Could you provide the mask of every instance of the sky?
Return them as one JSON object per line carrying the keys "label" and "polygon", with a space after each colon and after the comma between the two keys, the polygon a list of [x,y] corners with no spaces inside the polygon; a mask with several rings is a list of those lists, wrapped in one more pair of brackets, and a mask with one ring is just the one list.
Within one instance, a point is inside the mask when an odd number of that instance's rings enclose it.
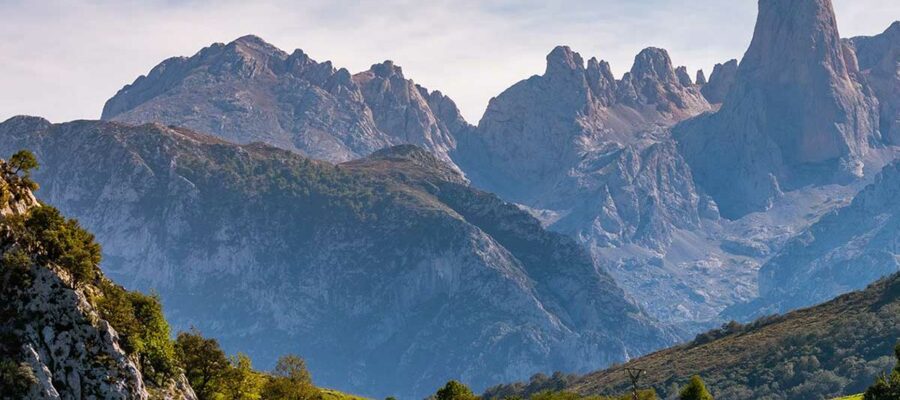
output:
{"label": "sky", "polygon": [[[228,41],[252,33],[288,52],[298,47],[318,61],[330,61],[355,73],[388,59],[403,67],[405,76],[430,89],[438,89],[454,99],[470,122],[477,123],[490,99],[518,81],[543,72],[546,54],[557,44],[569,45],[586,59],[592,56],[609,61],[617,77],[629,69],[636,54],[647,46],[667,48],[675,65],[686,65],[691,72],[703,67],[708,76],[714,64],[741,57],[751,38],[756,15],[756,0],[581,0],[564,1],[511,0],[392,0],[374,1],[310,0],[304,1],[272,0],[241,1],[109,0],[30,1],[0,0],[0,121],[19,114],[42,116],[54,122],[99,118],[104,102],[125,85],[171,56],[190,56],[211,43]],[[878,34],[900,17],[900,0],[833,0],[842,37]]]}

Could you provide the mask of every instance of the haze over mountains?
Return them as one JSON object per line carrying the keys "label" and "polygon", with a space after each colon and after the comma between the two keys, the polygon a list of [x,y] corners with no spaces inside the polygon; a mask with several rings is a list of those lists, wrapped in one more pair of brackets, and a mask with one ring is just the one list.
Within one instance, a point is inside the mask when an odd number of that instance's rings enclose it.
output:
{"label": "haze over mountains", "polygon": [[[35,176],[43,185],[41,198],[80,218],[104,245],[106,273],[131,288],[160,292],[173,325],[184,328],[194,326],[222,341],[227,348],[245,350],[265,365],[285,350],[305,355],[320,383],[377,395],[421,396],[444,382],[448,376],[458,376],[479,387],[545,370],[587,370],[673,343],[676,338],[631,302],[606,272],[595,268],[588,253],[569,237],[545,231],[533,217],[494,196],[469,187],[453,169],[423,150],[410,146],[382,150],[362,160],[336,166],[264,145],[239,146],[180,128],[85,121],[53,125],[42,119],[21,117],[0,124],[1,150],[31,148],[44,163]],[[92,157],[70,157],[73,150]]]}
{"label": "haze over mountains", "polygon": [[760,1],[756,30],[744,58],[718,64],[708,79],[676,66],[665,49],[648,47],[637,55],[629,72],[617,80],[608,63],[559,45],[546,56],[546,72],[517,83],[493,99],[477,126],[464,121],[452,99],[407,80],[401,68],[388,60],[357,74],[311,58],[299,49],[287,54],[252,35],[206,47],[193,56],[168,59],[118,92],[104,107],[103,120],[54,124],[38,118],[17,117],[0,124],[0,157],[25,147],[34,151],[44,167],[35,174],[44,187],[39,195],[81,221],[98,235],[106,256],[104,270],[131,288],[159,291],[175,326],[196,326],[266,363],[286,349],[307,356],[318,381],[371,395],[424,395],[449,378],[462,378],[478,389],[544,371],[585,372],[658,349],[733,317],[743,319],[820,302],[897,270],[894,209],[900,77],[899,22],[877,37],[841,39],[829,0]]}

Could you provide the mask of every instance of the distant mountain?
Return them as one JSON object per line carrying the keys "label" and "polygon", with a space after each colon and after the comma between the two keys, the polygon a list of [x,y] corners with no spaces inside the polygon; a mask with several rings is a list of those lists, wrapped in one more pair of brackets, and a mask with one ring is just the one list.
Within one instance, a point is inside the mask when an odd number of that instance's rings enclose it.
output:
{"label": "distant mountain", "polygon": [[466,123],[453,101],[437,91],[430,92],[405,78],[400,67],[386,61],[358,74],[313,61],[300,50],[289,55],[252,36],[208,47],[192,57],[167,60],[108,100],[103,119],[133,123],[156,122],[181,126],[241,143],[261,141],[314,158],[342,162],[366,156],[388,145],[415,144],[435,154],[480,189],[490,191],[530,212],[548,229],[568,235],[589,249],[595,266],[608,272],[653,317],[695,332],[722,322],[720,313],[733,304],[744,304],[758,296],[757,271],[792,237],[835,208],[846,205],[896,153],[893,125],[897,117],[897,24],[875,37],[840,40],[830,0],[762,1],[753,39],[743,59],[718,64],[707,81],[701,70],[693,82],[685,67],[676,67],[664,49],[650,47],[638,53],[629,72],[617,79],[606,61],[585,58],[562,45],[548,53],[545,72],[517,83],[493,99],[477,127]]}
{"label": "distant mountain", "polygon": [[[720,329],[701,334],[692,342],[648,355],[618,366],[579,377],[562,377],[564,389],[584,394],[606,394],[626,392],[631,385],[624,368],[638,368],[647,372],[641,378],[642,387],[654,387],[662,399],[678,395],[676,390],[695,374],[702,376],[714,397],[732,400],[757,399],[828,399],[861,392],[878,376],[894,366],[893,349],[900,335],[900,275],[894,275],[871,285],[864,290],[844,295],[826,303],[780,316],[763,318],[749,325],[729,324]],[[489,390],[487,398],[500,398],[504,394],[520,393],[529,385],[519,384],[496,387]],[[540,385],[532,385],[531,391],[541,390]]]}
{"label": "distant mountain", "polygon": [[374,65],[371,70],[353,75],[343,68],[337,69],[329,62],[318,63],[299,49],[289,55],[255,36],[245,36],[227,44],[216,43],[189,57],[177,57],[166,60],[119,91],[104,107],[102,119],[138,124],[152,122],[181,126],[217,136],[238,143],[263,142],[315,158],[332,161],[345,161],[367,155],[386,146],[407,143],[420,145],[448,161],[447,153],[455,147],[454,132],[468,127],[453,102],[438,92],[430,92],[404,78],[401,69],[390,62]]}
{"label": "distant mountain", "polygon": [[0,155],[25,147],[34,150],[42,165],[35,175],[42,183],[41,197],[81,220],[103,243],[105,272],[128,287],[159,292],[174,325],[180,329],[193,325],[222,341],[226,349],[246,351],[263,365],[271,365],[276,355],[291,351],[305,356],[318,383],[375,396],[423,396],[451,378],[461,378],[478,388],[551,370],[586,371],[665,346],[675,339],[629,300],[606,272],[595,267],[589,254],[571,238],[544,230],[536,219],[511,204],[470,187],[454,168],[419,148],[405,146],[379,151],[364,159],[336,165],[258,144],[241,146],[179,128],[85,121],[54,125],[37,118],[19,117],[0,124]]}
{"label": "distant mountain", "polygon": [[863,165],[870,148],[882,144],[878,122],[878,107],[865,78],[858,74],[852,48],[840,39],[830,0],[809,0],[795,1],[761,0],[753,40],[738,67],[732,84],[718,112],[687,121],[675,128],[675,136],[699,186],[715,199],[723,216],[734,219],[755,211],[766,210],[784,192],[812,184],[818,185],[857,179],[863,175]]}
{"label": "distant mountain", "polygon": [[[129,330],[121,321],[136,317],[130,302],[127,309],[110,300],[116,295],[127,296],[122,289],[108,280],[91,260],[89,247],[94,239],[72,222],[61,227],[65,220],[47,206],[39,204],[15,167],[0,159],[0,297],[0,397],[7,399],[88,399],[138,400],[155,399],[192,400],[196,398],[184,375],[177,369],[164,370],[165,363],[159,362],[148,346],[138,349],[133,343],[147,338]],[[142,306],[141,315],[152,315],[154,302],[148,297],[131,294]],[[164,340],[169,340],[168,325],[139,328],[145,332],[158,329]]]}

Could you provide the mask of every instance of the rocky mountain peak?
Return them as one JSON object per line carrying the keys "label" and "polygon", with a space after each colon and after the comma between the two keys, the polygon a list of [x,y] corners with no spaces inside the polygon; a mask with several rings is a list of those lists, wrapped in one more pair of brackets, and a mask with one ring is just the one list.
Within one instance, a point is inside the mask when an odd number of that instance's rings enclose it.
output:
{"label": "rocky mountain peak", "polygon": [[653,47],[648,47],[641,51],[635,58],[634,63],[630,71],[633,78],[638,80],[647,79],[663,82],[676,82],[677,80],[672,62],[667,51],[664,49]]}
{"label": "rocky mountain peak", "polygon": [[370,71],[374,73],[377,76],[383,78],[390,78],[395,76],[401,79],[405,79],[403,75],[402,68],[399,66],[394,64],[394,62],[390,60],[387,60],[379,64],[375,64],[371,66]]}
{"label": "rocky mountain peak", "polygon": [[559,73],[568,73],[572,71],[584,71],[584,61],[579,53],[572,51],[570,47],[561,45],[554,48],[546,57],[547,66],[546,67],[545,76],[551,76],[556,75]]}
{"label": "rocky mountain peak", "polygon": [[864,83],[849,73],[830,0],[800,0],[796,1],[760,0],[758,19],[751,44],[737,68],[732,86],[724,97],[722,107],[714,116],[691,121],[675,129],[682,151],[692,166],[699,183],[715,198],[725,216],[738,217],[752,211],[766,209],[783,191],[814,183],[845,181],[862,175],[862,157],[869,151],[869,138],[877,138],[877,101],[869,95]]}

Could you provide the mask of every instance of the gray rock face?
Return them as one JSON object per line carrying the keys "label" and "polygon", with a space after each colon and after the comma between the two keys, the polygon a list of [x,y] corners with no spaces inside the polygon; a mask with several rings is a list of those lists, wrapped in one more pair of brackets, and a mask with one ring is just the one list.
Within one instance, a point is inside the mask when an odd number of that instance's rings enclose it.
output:
{"label": "gray rock face", "polygon": [[461,378],[476,388],[552,370],[584,371],[651,351],[675,340],[631,302],[606,272],[595,267],[589,253],[565,236],[544,230],[535,218],[494,196],[468,187],[455,168],[411,145],[377,152],[368,158],[335,166],[262,145],[239,146],[185,130],[153,125],[133,127],[116,123],[83,121],[53,126],[32,118],[29,123],[0,124],[0,152],[5,155],[19,148],[33,148],[42,164],[35,177],[42,183],[41,197],[79,219],[96,234],[105,251],[104,271],[131,288],[158,290],[175,328],[195,326],[220,340],[228,351],[245,350],[264,366],[286,351],[304,355],[318,384],[373,396],[422,397],[450,378]]}
{"label": "gray rock face", "polygon": [[850,39],[850,44],[855,50],[858,61],[859,71],[868,81],[879,101],[880,107],[880,130],[882,135],[887,142],[895,145],[900,144],[900,22],[895,22],[882,34],[870,37],[857,37]]}
{"label": "gray rock face", "polygon": [[[653,48],[640,52],[631,71],[621,80],[615,80],[607,63],[592,58],[585,65],[580,55],[563,46],[548,54],[546,73],[515,84],[491,102],[476,131],[460,139],[455,157],[474,184],[524,205],[551,229],[576,237],[591,250],[596,264],[609,271],[653,315],[672,323],[713,319],[725,305],[752,296],[753,290],[744,288],[752,279],[752,270],[739,263],[724,264],[708,259],[720,250],[705,239],[684,240],[686,231],[703,237],[704,224],[716,224],[719,217],[714,201],[698,192],[691,173],[665,128],[682,119],[711,109],[696,85],[679,80],[665,51]],[[717,299],[696,294],[689,281],[708,280],[725,270],[730,279],[711,283],[711,291],[732,293]]]}
{"label": "gray rock face", "polygon": [[[389,61],[371,66],[370,70],[354,75],[353,80],[360,88],[367,105],[372,111],[376,127],[399,143],[413,144],[432,151],[446,162],[452,163],[448,153],[456,148],[455,134],[460,130],[468,128],[453,101],[438,92],[430,93],[424,88],[405,78],[400,67]],[[432,103],[437,110],[432,109]],[[447,118],[446,124],[442,118]]]}
{"label": "gray rock face", "polygon": [[102,118],[136,124],[154,122],[181,126],[218,136],[237,143],[263,142],[315,158],[333,161],[344,161],[360,157],[387,146],[404,143],[421,145],[449,160],[445,153],[455,145],[449,127],[460,128],[460,114],[451,115],[455,106],[446,105],[442,111],[448,122],[441,122],[430,108],[428,91],[403,78],[399,68],[390,63],[376,65],[372,70],[353,76],[345,69],[337,69],[329,62],[318,63],[300,50],[288,54],[254,36],[245,36],[227,44],[215,44],[188,58],[173,58],[165,61],[118,92],[104,107]]}
{"label": "gray rock face", "polygon": [[879,140],[877,103],[848,66],[838,33],[830,0],[806,0],[796,1],[760,0],[759,15],[752,42],[738,68],[734,83],[718,113],[693,119],[675,128],[679,145],[698,182],[717,202],[723,215],[731,219],[769,207],[773,198],[788,190],[813,182],[832,182],[860,176],[862,161],[872,140]]}
{"label": "gray rock face", "polygon": [[717,104],[722,103],[733,85],[736,78],[738,66],[737,60],[733,59],[723,64],[716,64],[711,75],[708,83],[704,85],[701,91],[706,99],[711,103]]}
{"label": "gray rock face", "polygon": [[900,270],[900,209],[896,200],[900,194],[900,163],[896,162],[885,167],[872,184],[860,192],[849,205],[825,215],[816,223],[793,239],[760,270],[760,299],[753,304],[735,309],[736,314],[745,318],[761,314],[785,311],[818,303],[841,294],[862,288],[880,278]]}
{"label": "gray rock face", "polygon": [[544,74],[519,82],[492,100],[476,131],[462,139],[455,157],[470,177],[482,187],[497,192],[506,198],[526,204],[533,204],[549,189],[566,180],[569,170],[581,163],[586,153],[607,151],[607,145],[614,142],[626,144],[638,141],[638,132],[647,132],[709,109],[709,105],[696,88],[683,86],[676,77],[670,60],[664,50],[650,48],[637,55],[633,69],[619,82],[613,78],[608,63],[591,58],[586,67],[580,55],[565,47],[557,47],[547,57],[547,68]]}

